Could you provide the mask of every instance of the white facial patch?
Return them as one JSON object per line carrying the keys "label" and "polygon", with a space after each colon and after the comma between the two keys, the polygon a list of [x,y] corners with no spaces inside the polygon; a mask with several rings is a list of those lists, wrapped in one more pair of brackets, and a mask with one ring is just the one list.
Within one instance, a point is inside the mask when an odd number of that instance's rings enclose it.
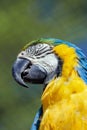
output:
{"label": "white facial patch", "polygon": [[47,74],[47,79],[46,77],[45,83],[48,83],[52,78],[56,76],[56,73],[58,65],[58,59],[55,54],[51,53],[52,54],[49,54],[44,57],[37,60],[38,61],[33,63],[42,67],[46,70]]}
{"label": "white facial patch", "polygon": [[23,58],[25,58],[31,61],[31,63],[39,66],[46,70],[47,74],[47,76],[45,82],[46,83],[48,83],[52,78],[56,76],[56,73],[58,65],[58,58],[53,52],[53,48],[52,50],[53,46],[51,46],[48,44],[42,43],[44,44],[39,44],[33,45],[28,48],[24,51],[21,52],[18,56],[18,57]]}

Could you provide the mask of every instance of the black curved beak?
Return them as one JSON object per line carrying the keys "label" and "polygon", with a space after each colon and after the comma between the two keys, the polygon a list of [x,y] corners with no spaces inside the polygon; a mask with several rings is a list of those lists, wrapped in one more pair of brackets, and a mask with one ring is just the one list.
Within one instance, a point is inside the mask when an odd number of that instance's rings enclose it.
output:
{"label": "black curved beak", "polygon": [[13,65],[12,70],[12,74],[15,80],[21,85],[28,88],[28,86],[24,81],[22,77],[22,74],[23,72],[27,67],[28,66],[30,61],[26,59],[22,58],[17,58],[17,59]]}

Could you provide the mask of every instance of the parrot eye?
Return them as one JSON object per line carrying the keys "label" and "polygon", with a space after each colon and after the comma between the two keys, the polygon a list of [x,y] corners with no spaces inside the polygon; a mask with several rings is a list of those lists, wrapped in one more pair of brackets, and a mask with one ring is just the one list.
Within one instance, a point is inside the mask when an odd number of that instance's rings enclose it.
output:
{"label": "parrot eye", "polygon": [[43,48],[43,44],[37,44],[37,48],[40,49],[42,46]]}
{"label": "parrot eye", "polygon": [[26,49],[26,52],[28,56],[34,58],[34,57],[39,58],[45,57],[46,55],[52,53],[52,46],[49,45],[45,43],[41,44],[42,43],[38,43],[38,44],[30,46]]}

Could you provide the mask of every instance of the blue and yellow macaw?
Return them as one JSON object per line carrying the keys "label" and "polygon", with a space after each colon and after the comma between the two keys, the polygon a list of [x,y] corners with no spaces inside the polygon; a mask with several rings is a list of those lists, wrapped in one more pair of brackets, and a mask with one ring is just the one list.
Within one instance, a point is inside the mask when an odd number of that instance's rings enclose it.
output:
{"label": "blue and yellow macaw", "polygon": [[41,38],[41,39],[28,43],[18,55],[12,69],[13,76],[17,82],[23,86],[27,87],[29,86],[25,83],[27,82],[37,84],[44,84],[44,90],[41,98],[42,104],[41,108],[38,111],[33,122],[31,130],[87,130],[87,59],[85,55],[83,54],[82,50],[75,45],[69,42],[57,39],[51,38]]}

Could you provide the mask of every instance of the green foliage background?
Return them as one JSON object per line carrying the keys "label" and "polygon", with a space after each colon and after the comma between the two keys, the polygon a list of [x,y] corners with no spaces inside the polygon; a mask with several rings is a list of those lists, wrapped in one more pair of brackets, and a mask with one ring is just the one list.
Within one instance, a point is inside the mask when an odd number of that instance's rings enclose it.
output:
{"label": "green foliage background", "polygon": [[13,80],[11,72],[13,62],[15,61],[17,55],[25,44],[30,41],[42,37],[53,37],[66,40],[79,45],[86,49],[87,45],[86,46],[87,38],[87,1],[85,0],[46,0],[42,1],[38,0],[5,0],[1,0],[0,3],[0,73],[0,126],[0,130],[29,130],[31,125],[33,121],[34,116],[41,103],[40,100],[41,95],[42,91],[42,87],[40,86],[36,86],[34,85],[28,89],[20,87],[17,83]]}

